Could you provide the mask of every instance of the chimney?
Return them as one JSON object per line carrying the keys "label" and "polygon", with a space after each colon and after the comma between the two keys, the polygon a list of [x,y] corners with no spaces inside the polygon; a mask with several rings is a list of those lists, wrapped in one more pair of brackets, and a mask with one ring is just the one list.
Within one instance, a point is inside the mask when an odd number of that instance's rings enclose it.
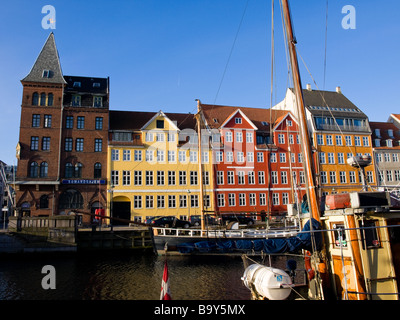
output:
{"label": "chimney", "polygon": [[312,91],[311,84],[307,84],[307,89],[308,91]]}
{"label": "chimney", "polygon": [[339,86],[336,87],[336,92],[340,94],[343,93],[341,91],[341,87]]}

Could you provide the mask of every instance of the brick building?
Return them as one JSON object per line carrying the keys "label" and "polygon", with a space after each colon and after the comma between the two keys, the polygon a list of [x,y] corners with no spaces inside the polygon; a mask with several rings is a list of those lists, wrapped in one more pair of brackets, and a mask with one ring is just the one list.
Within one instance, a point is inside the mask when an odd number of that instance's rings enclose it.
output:
{"label": "brick building", "polygon": [[[106,179],[109,96],[109,78],[72,77],[63,75],[53,33],[51,33],[47,39],[29,74],[21,81],[23,88],[21,110],[20,135],[17,150],[18,163],[16,181],[16,209],[21,215],[40,216],[47,216],[61,214],[68,214],[72,211],[86,213],[94,212],[95,208],[106,208]],[[83,215],[84,222],[90,221],[90,216]]]}

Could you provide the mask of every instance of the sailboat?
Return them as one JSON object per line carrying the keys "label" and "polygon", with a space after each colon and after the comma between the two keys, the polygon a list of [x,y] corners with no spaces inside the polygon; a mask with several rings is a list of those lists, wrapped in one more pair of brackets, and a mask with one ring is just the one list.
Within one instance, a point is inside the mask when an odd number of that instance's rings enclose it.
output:
{"label": "sailboat", "polygon": [[[325,201],[325,211],[320,211],[319,202],[313,167],[312,155],[306,120],[303,94],[296,50],[296,41],[294,37],[288,0],[281,0],[285,23],[296,102],[301,133],[301,141],[307,180],[307,196],[309,212],[303,215],[301,220],[303,224],[311,218],[318,222],[321,229],[309,229],[312,239],[319,237],[321,241],[317,247],[316,242],[312,241],[313,246],[312,250],[304,251],[307,261],[308,285],[309,289],[307,298],[323,300],[399,300],[400,252],[400,211],[390,209],[390,194],[386,192],[365,191],[327,195]],[[257,271],[263,268],[253,265],[246,269],[243,279],[248,288],[255,292],[260,281],[257,277]],[[273,289],[290,291],[291,281],[281,276],[282,282],[273,283]],[[361,168],[367,164],[369,159],[354,157],[349,164]],[[256,296],[261,299],[269,299],[265,286],[258,289]],[[263,269],[269,274],[277,271]],[[282,295],[284,299],[289,295]]]}

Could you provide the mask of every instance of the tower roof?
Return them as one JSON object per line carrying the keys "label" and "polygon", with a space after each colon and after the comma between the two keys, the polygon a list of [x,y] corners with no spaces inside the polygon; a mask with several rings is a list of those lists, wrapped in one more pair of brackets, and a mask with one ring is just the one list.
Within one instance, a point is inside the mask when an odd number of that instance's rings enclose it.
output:
{"label": "tower roof", "polygon": [[48,37],[32,68],[29,73],[22,81],[36,82],[53,83],[60,83],[65,84],[66,82],[63,77],[58,52],[56,46],[53,31]]}

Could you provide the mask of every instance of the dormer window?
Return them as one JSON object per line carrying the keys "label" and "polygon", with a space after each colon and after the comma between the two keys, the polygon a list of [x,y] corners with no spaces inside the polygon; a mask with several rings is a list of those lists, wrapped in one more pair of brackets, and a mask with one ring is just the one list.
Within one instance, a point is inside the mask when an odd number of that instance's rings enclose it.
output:
{"label": "dormer window", "polygon": [[388,134],[389,137],[393,138],[393,130],[391,129],[389,129],[387,130]]}
{"label": "dormer window", "polygon": [[375,147],[380,147],[380,139],[374,139],[375,143]]}
{"label": "dormer window", "polygon": [[92,105],[95,107],[102,107],[102,97],[98,96],[94,96],[93,101],[94,104]]}
{"label": "dormer window", "polygon": [[375,129],[375,134],[378,138],[382,137],[380,135],[380,129]]}
{"label": "dormer window", "polygon": [[81,82],[74,82],[73,85],[74,88],[80,88],[81,86]]}
{"label": "dormer window", "polygon": [[266,121],[262,121],[262,123],[264,126],[268,126],[268,123]]}
{"label": "dormer window", "polygon": [[214,123],[218,123],[218,120],[215,118],[213,118]]}
{"label": "dormer window", "polygon": [[51,74],[50,70],[43,70],[42,77],[45,78],[50,78],[50,74]]}
{"label": "dormer window", "polygon": [[100,88],[100,83],[96,82],[94,83],[93,84],[93,88]]}
{"label": "dormer window", "polygon": [[73,95],[72,98],[72,106],[81,106],[81,96],[79,95]]}
{"label": "dormer window", "polygon": [[389,147],[393,147],[393,143],[391,139],[387,139],[386,142],[386,146]]}

